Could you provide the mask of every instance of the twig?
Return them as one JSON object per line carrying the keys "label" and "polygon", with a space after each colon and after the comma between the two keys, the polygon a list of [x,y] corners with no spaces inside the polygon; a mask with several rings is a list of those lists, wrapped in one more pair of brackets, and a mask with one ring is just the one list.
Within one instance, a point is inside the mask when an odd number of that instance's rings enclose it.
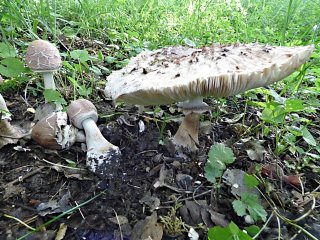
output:
{"label": "twig", "polygon": [[12,219],[18,222],[23,225],[29,229],[33,231],[37,230],[36,229],[30,226],[21,220],[13,216],[7,214],[3,214],[3,216],[8,218],[11,219]]}
{"label": "twig", "polygon": [[53,163],[45,159],[43,159],[41,160],[49,164],[59,167],[71,169],[76,170],[83,170],[83,171],[86,169],[71,167],[60,164]]}

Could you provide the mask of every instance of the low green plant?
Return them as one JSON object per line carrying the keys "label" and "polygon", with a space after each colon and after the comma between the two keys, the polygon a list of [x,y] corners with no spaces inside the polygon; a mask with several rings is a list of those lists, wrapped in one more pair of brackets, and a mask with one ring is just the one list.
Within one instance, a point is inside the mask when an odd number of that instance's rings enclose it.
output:
{"label": "low green plant", "polygon": [[234,154],[231,148],[230,148],[226,146],[222,143],[216,143],[211,146],[210,150],[209,150],[207,163],[206,163],[204,168],[205,172],[205,176],[208,181],[215,184],[217,180],[217,178],[221,178],[221,177],[223,173],[226,168],[226,166],[234,162],[235,158]]}
{"label": "low green plant", "polygon": [[182,205],[182,204],[177,202],[170,210],[166,216],[160,216],[160,220],[164,227],[165,232],[170,236],[176,236],[181,234],[181,233],[186,231],[186,229],[185,225],[183,221],[180,217],[177,216],[177,211]]}
{"label": "low green plant", "polygon": [[[231,222],[229,225],[223,228],[224,227],[216,226],[214,227],[209,229],[208,234],[208,240],[222,240],[220,239],[229,240],[253,240],[253,238],[251,237],[237,226],[234,222]],[[255,229],[251,228],[247,228],[249,229],[251,233],[257,232],[258,228],[258,227],[254,226]]]}
{"label": "low green plant", "polygon": [[22,74],[25,70],[24,64],[21,62],[17,55],[17,52],[15,48],[9,44],[8,43],[0,42],[0,75],[10,78],[15,77],[17,77]]}

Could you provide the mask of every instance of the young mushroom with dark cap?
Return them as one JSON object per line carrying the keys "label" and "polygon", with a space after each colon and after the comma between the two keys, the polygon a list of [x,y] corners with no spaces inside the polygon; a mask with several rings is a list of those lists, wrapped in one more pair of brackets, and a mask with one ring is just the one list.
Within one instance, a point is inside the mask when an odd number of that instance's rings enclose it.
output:
{"label": "young mushroom with dark cap", "polygon": [[178,106],[186,115],[173,139],[173,143],[193,150],[197,150],[199,125],[199,114],[207,110],[208,106],[203,102],[203,98],[211,96],[218,97],[225,97],[238,94],[250,89],[262,87],[282,79],[291,74],[309,59],[314,47],[313,45],[306,46],[284,47],[255,44],[242,44],[238,43],[234,45],[215,45],[198,49],[181,46],[168,47],[153,51],[146,51],[133,58],[125,68],[113,72],[107,79],[105,93],[116,101],[121,101],[133,104],[144,105],[158,105],[179,102]]}
{"label": "young mushroom with dark cap", "polygon": [[43,147],[49,149],[58,150],[63,149],[67,149],[71,146],[76,142],[85,142],[84,132],[69,124],[68,125],[68,121],[67,112],[57,111],[50,114],[44,117],[33,126],[31,136],[33,140]]}
{"label": "young mushroom with dark cap", "polygon": [[34,72],[38,72],[43,74],[44,80],[44,89],[51,89],[55,90],[56,88],[53,76],[53,73],[58,70],[61,66],[62,61],[61,60],[60,54],[58,50],[54,45],[47,41],[43,40],[35,40],[28,46],[26,54],[26,62],[27,66],[31,68]]}
{"label": "young mushroom with dark cap", "polygon": [[80,129],[84,129],[85,133],[87,149],[87,154],[86,163],[89,169],[93,172],[102,177],[112,177],[113,175],[114,167],[118,166],[121,155],[119,148],[107,141],[101,133],[96,124],[98,117],[97,110],[93,104],[89,101],[84,99],[74,100],[67,108],[67,113],[71,121],[74,126]]}
{"label": "young mushroom with dark cap", "polygon": [[[38,72],[43,74],[44,80],[44,90],[52,89],[50,90],[56,90],[56,87],[54,79],[54,73],[60,68],[62,63],[60,54],[58,49],[51,43],[47,41],[43,40],[36,40],[31,42],[27,49],[26,54],[26,62],[27,66],[31,68],[34,72]],[[62,106],[59,104],[46,103],[38,107],[36,111],[35,118],[36,121],[41,119],[56,110],[61,110]]]}

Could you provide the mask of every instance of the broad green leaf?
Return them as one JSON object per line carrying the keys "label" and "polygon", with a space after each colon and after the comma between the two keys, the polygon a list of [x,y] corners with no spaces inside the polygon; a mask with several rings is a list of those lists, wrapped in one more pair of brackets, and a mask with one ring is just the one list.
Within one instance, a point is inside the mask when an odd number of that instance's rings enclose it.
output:
{"label": "broad green leaf", "polygon": [[236,200],[232,202],[233,207],[238,216],[242,217],[242,216],[246,215],[246,209],[247,207],[245,203],[244,203],[240,200]]}
{"label": "broad green leaf", "polygon": [[24,65],[19,59],[11,57],[10,57],[2,60],[0,66],[0,74],[5,76],[8,77],[15,77],[20,75],[25,69]]}
{"label": "broad green leaf", "polygon": [[90,56],[87,50],[73,50],[70,54],[71,58],[76,59],[74,60],[78,60],[82,63],[84,63],[89,60],[90,60]]}
{"label": "broad green leaf", "polygon": [[16,57],[16,52],[15,48],[10,45],[9,45],[5,43],[1,42],[0,45],[0,58],[7,58]]}
{"label": "broad green leaf", "polygon": [[259,204],[255,204],[253,205],[248,205],[248,210],[251,217],[256,221],[260,219],[265,222],[267,218],[267,213],[263,207]]}
{"label": "broad green leaf", "polygon": [[226,146],[222,143],[217,143],[213,145],[212,146],[208,154],[208,159],[211,163],[220,161],[223,163],[230,164],[234,162],[235,158],[234,154],[231,148],[230,148]]}
{"label": "broad green leaf", "polygon": [[63,98],[60,92],[57,91],[52,89],[46,89],[44,92],[44,96],[47,102],[54,102],[59,104],[63,104],[63,105],[67,104],[65,100]]}
{"label": "broad green leaf", "polygon": [[231,222],[229,225],[224,228],[217,226],[214,227],[209,229],[208,234],[208,240],[252,240],[252,238],[241,230],[239,228],[235,223]]}
{"label": "broad green leaf", "polygon": [[225,168],[224,164],[222,167],[221,165],[209,164],[207,163],[204,168],[205,172],[205,176],[208,181],[212,183],[215,183],[217,178],[221,177]]}
{"label": "broad green leaf", "polygon": [[305,108],[303,101],[298,99],[287,99],[285,102],[285,111],[290,112],[295,112],[304,110]]}
{"label": "broad green leaf", "polygon": [[259,184],[259,182],[255,176],[247,174],[245,174],[244,177],[244,181],[247,186],[247,187],[252,188],[257,187]]}
{"label": "broad green leaf", "polygon": [[308,144],[312,146],[316,146],[317,144],[316,140],[314,138],[307,128],[308,127],[303,127],[302,130],[302,134],[303,138]]}
{"label": "broad green leaf", "polygon": [[254,225],[247,227],[244,228],[250,236],[255,236],[260,230],[260,228],[258,226]]}
{"label": "broad green leaf", "polygon": [[224,169],[226,168],[226,164],[229,164],[234,162],[235,158],[232,149],[228,147],[221,143],[213,144],[208,154],[208,160],[206,164],[204,169],[205,171],[205,176],[207,180],[213,183],[215,183],[217,178],[221,177]]}

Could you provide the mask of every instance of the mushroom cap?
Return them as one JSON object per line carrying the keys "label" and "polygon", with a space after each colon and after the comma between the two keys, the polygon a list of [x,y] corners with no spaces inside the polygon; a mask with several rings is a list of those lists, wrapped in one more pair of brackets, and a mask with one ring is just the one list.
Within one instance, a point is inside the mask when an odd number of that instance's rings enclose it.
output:
{"label": "mushroom cap", "polygon": [[194,99],[201,96],[206,97],[210,96],[223,97],[234,95],[250,89],[261,87],[282,79],[289,75],[309,59],[314,47],[314,45],[294,47],[286,47],[272,46],[256,44],[237,44],[231,45],[224,45],[216,44],[212,46],[198,49],[181,46],[168,47],[153,51],[145,51],[130,60],[129,64],[125,68],[113,72],[107,79],[105,94],[112,97],[116,101],[122,101],[134,104],[145,105],[155,105],[166,104]]}
{"label": "mushroom cap", "polygon": [[51,149],[63,149],[68,148],[75,143],[76,139],[77,132],[78,130],[72,126],[67,124],[67,112],[53,112],[40,120],[36,123],[32,129],[31,138],[40,145],[46,148]]}
{"label": "mushroom cap", "polygon": [[98,115],[97,110],[93,103],[88,100],[84,99],[77,99],[79,100],[72,101],[68,107],[67,109],[67,113],[70,119],[70,120],[74,126],[80,129],[84,129],[83,128],[82,122],[87,119],[93,119],[96,123],[98,119]]}
{"label": "mushroom cap", "polygon": [[43,40],[35,40],[28,46],[26,54],[26,62],[27,66],[31,68],[33,71],[38,72],[51,72],[55,71],[59,69],[61,65],[61,57],[57,48],[51,43],[47,41]]}

